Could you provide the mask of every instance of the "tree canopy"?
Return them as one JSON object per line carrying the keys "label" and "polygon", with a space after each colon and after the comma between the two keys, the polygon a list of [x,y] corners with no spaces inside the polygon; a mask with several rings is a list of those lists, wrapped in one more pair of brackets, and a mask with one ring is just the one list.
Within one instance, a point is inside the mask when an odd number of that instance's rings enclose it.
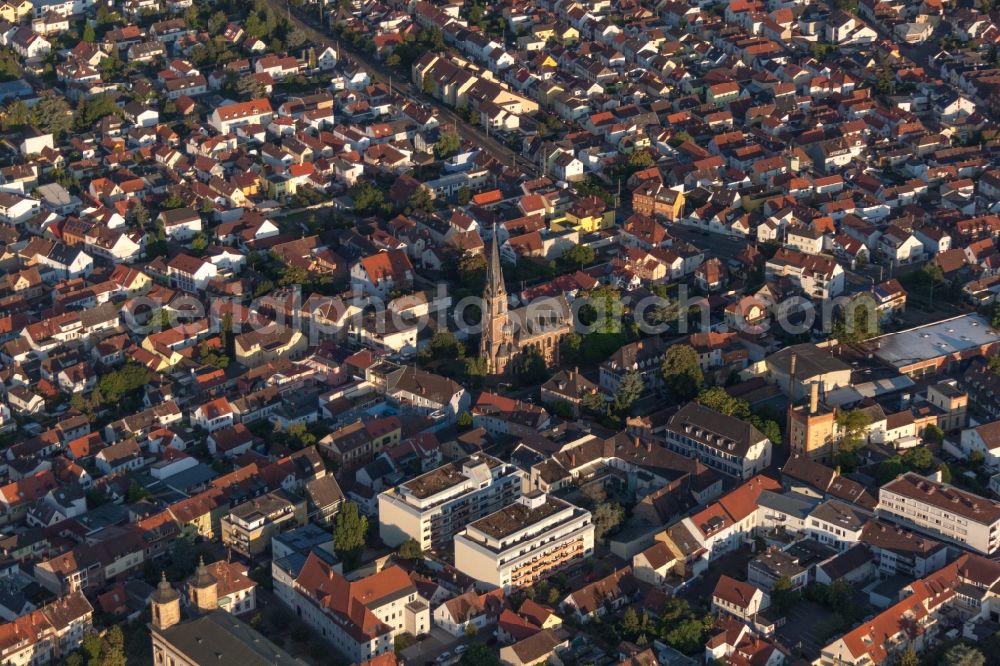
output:
{"label": "tree canopy", "polygon": [[336,552],[350,569],[356,566],[366,542],[366,537],[368,530],[368,518],[360,510],[356,503],[349,501],[344,504],[338,512],[335,520],[334,535],[334,547]]}
{"label": "tree canopy", "polygon": [[106,401],[113,403],[118,402],[122,396],[138,389],[149,382],[149,372],[145,367],[135,363],[128,363],[119,369],[102,376],[98,383],[98,389]]}
{"label": "tree canopy", "polygon": [[686,401],[695,397],[704,382],[704,376],[700,366],[698,355],[695,349],[689,345],[674,345],[668,349],[661,365],[661,369],[666,389],[670,396],[677,401]]}

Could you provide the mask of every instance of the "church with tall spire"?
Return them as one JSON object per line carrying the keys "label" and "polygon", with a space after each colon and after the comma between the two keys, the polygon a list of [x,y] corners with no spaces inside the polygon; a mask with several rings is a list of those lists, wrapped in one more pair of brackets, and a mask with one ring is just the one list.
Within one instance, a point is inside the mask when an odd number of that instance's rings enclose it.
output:
{"label": "church with tall spire", "polygon": [[487,375],[502,375],[507,371],[513,351],[513,334],[508,311],[508,298],[501,269],[498,234],[498,227],[494,224],[487,266],[486,282],[482,303],[482,329],[480,349],[480,357],[485,360]]}
{"label": "church with tall spire", "polygon": [[482,303],[482,330],[479,356],[486,362],[486,374],[493,377],[519,372],[524,362],[532,354],[536,353],[548,367],[559,363],[559,343],[564,336],[572,332],[573,317],[570,305],[563,294],[544,296],[513,310],[508,310],[508,296],[504,283],[500,259],[498,226],[494,225],[487,265],[486,283]]}

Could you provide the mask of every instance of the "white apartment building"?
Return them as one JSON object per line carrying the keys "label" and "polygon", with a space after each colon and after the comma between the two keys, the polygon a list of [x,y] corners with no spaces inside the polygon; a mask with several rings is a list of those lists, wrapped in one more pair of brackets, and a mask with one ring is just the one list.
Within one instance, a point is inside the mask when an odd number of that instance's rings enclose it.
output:
{"label": "white apartment building", "polygon": [[765,272],[767,281],[776,281],[783,277],[789,277],[810,298],[830,299],[842,293],[845,287],[845,271],[832,257],[815,254],[808,254],[791,248],[782,248],[766,263]]}
{"label": "white apartment building", "polygon": [[1000,544],[1000,503],[912,473],[906,473],[880,488],[877,512],[881,516],[961,545],[978,553],[989,555],[995,552]]}
{"label": "white apartment building", "polygon": [[475,579],[502,588],[505,592],[533,584],[555,572],[577,564],[593,553],[594,529],[591,513],[564,501],[541,493],[534,492],[523,496],[515,503],[472,523],[454,538],[456,568]]}
{"label": "white apartment building", "polygon": [[809,515],[806,531],[811,538],[840,551],[845,551],[859,541],[863,528],[871,516],[870,512],[858,507],[836,500],[829,500],[817,506]]}
{"label": "white apartment building", "polygon": [[438,550],[449,545],[453,537],[470,523],[497,511],[518,499],[522,492],[522,477],[517,468],[486,454],[478,453],[465,459],[439,467],[378,495],[380,536],[387,545],[396,546],[411,538],[424,550]]}
{"label": "white apartment building", "polygon": [[209,115],[209,123],[222,134],[227,134],[239,127],[254,124],[267,125],[274,116],[268,98],[252,99],[247,102],[228,104],[217,108]]}

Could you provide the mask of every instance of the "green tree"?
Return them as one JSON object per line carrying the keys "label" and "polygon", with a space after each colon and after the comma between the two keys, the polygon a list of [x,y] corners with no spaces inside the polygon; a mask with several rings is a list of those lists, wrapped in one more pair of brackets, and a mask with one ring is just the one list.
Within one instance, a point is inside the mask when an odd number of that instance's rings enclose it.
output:
{"label": "green tree", "polygon": [[406,202],[406,207],[408,211],[416,211],[433,212],[434,208],[434,199],[429,189],[422,186],[416,189],[408,198]]}
{"label": "green tree", "polygon": [[486,360],[478,356],[465,359],[465,374],[466,384],[474,387],[480,385],[485,380],[486,374]]}
{"label": "green tree", "polygon": [[203,231],[198,231],[190,242],[190,247],[194,256],[200,256],[208,246],[209,240],[207,236]]}
{"label": "green tree", "polygon": [[939,466],[940,478],[943,483],[952,483],[952,475],[949,467],[946,463],[942,462]]}
{"label": "green tree", "polygon": [[863,293],[844,306],[833,319],[831,335],[841,342],[860,342],[879,335],[880,329],[880,323],[876,303],[870,294]]}
{"label": "green tree", "polygon": [[316,436],[308,430],[308,427],[302,423],[294,423],[288,426],[287,434],[292,450],[299,450],[311,446],[315,444],[317,440]]}
{"label": "green tree", "polygon": [[126,496],[126,504],[133,504],[152,497],[152,494],[140,483],[137,480],[133,479],[128,488]]}
{"label": "green tree", "polygon": [[303,32],[297,28],[293,28],[288,34],[286,38],[286,45],[289,50],[298,50],[309,42],[308,36]]}
{"label": "green tree", "polygon": [[747,419],[750,415],[750,407],[747,401],[730,396],[723,387],[712,387],[703,390],[699,393],[696,399],[698,403],[729,416],[734,416],[741,419]]}
{"label": "green tree", "polygon": [[895,91],[895,74],[891,67],[886,63],[882,63],[878,68],[874,87],[877,92],[884,95],[892,95]]}
{"label": "green tree", "polygon": [[160,210],[171,210],[183,207],[185,205],[183,200],[177,192],[170,193],[170,194],[160,202]]}
{"label": "green tree", "polygon": [[18,129],[29,126],[33,123],[33,119],[32,112],[23,101],[18,99],[8,105],[2,114],[2,127],[4,131],[9,131]]}
{"label": "green tree", "polygon": [[433,95],[436,89],[436,85],[432,74],[428,73],[424,75],[421,84],[421,89],[424,94],[429,95]]}
{"label": "green tree", "polygon": [[687,655],[692,655],[704,649],[706,622],[697,618],[692,617],[684,620],[679,623],[664,636],[664,642],[671,647]]}
{"label": "green tree", "polygon": [[593,518],[594,522],[594,526],[595,538],[600,539],[616,528],[624,519],[625,515],[624,508],[616,502],[603,502],[595,509]]}
{"label": "green tree", "polygon": [[341,508],[337,514],[335,521],[334,534],[334,547],[337,554],[344,562],[348,569],[355,568],[365,545],[368,529],[368,518],[360,510],[356,503],[348,501]]}
{"label": "green tree", "polygon": [[150,218],[148,209],[143,204],[141,201],[137,201],[129,211],[131,224],[141,229],[145,227],[148,223]]}
{"label": "green tree", "polygon": [[472,193],[468,186],[462,186],[456,194],[456,200],[459,205],[465,205],[469,203],[471,199]]}
{"label": "green tree", "polygon": [[362,213],[370,213],[379,211],[386,206],[385,194],[369,182],[360,182],[351,187],[348,191],[348,194],[354,202],[354,209]]}
{"label": "green tree", "polygon": [[498,652],[488,647],[484,644],[480,642],[475,642],[470,644],[468,649],[462,656],[459,662],[462,666],[500,666],[500,662]]}
{"label": "green tree", "polygon": [[689,345],[676,345],[668,348],[661,365],[661,369],[667,391],[675,401],[679,402],[689,400],[696,396],[704,381],[704,376],[700,366],[698,355],[695,349]]}
{"label": "green tree", "polygon": [[573,246],[560,257],[560,262],[564,265],[571,268],[580,268],[594,263],[596,256],[596,252],[590,247],[578,244]]}
{"label": "green tree", "polygon": [[841,451],[853,452],[862,444],[867,427],[871,424],[871,417],[867,412],[859,409],[839,411],[836,418],[837,425],[843,435],[840,445]]}
{"label": "green tree", "polygon": [[400,558],[412,560],[423,559],[424,554],[417,541],[413,539],[409,539],[400,545],[398,552]]}
{"label": "green tree", "polygon": [[73,124],[73,116],[71,108],[64,98],[51,94],[44,94],[31,109],[33,123],[41,130],[60,137],[68,132]]}
{"label": "green tree", "polygon": [[441,329],[434,333],[428,345],[428,350],[432,359],[436,360],[447,359],[456,359],[463,358],[465,354],[464,347],[451,331]]}
{"label": "green tree", "polygon": [[89,659],[94,660],[98,660],[100,657],[102,649],[102,640],[100,636],[95,633],[85,635],[81,644],[82,650]]}
{"label": "green tree", "polygon": [[537,349],[532,347],[523,353],[520,363],[520,371],[518,375],[519,382],[524,386],[531,386],[539,384],[545,381],[548,375],[545,361],[543,356]]}
{"label": "green tree", "polygon": [[562,338],[560,342],[560,357],[566,364],[574,364],[579,362],[583,340],[583,337],[576,333],[570,333]]}
{"label": "green tree", "polygon": [[456,427],[461,431],[465,431],[470,429],[473,427],[474,423],[473,417],[469,411],[462,411],[458,416],[456,422]]}
{"label": "green tree", "polygon": [[213,36],[220,35],[224,30],[228,21],[225,12],[220,10],[215,12],[208,18],[207,27],[208,32]]}
{"label": "green tree", "polygon": [[481,254],[472,254],[467,252],[462,254],[458,262],[457,267],[460,284],[475,292],[481,292],[485,286],[487,262],[485,256]]}
{"label": "green tree", "polygon": [[265,37],[268,33],[268,28],[265,22],[259,17],[258,13],[251,13],[247,18],[243,26],[244,30],[248,36],[258,38]]}
{"label": "green tree", "polygon": [[265,278],[258,283],[253,292],[254,297],[257,298],[267,294],[273,290],[275,285],[270,279]]}
{"label": "green tree", "polygon": [[625,374],[622,378],[620,382],[614,398],[614,409],[620,413],[625,413],[641,395],[645,388],[641,375],[637,372],[633,371]]}
{"label": "green tree", "polygon": [[948,650],[943,656],[942,664],[945,666],[984,666],[986,661],[984,655],[979,650],[972,646],[965,643],[959,643]]}
{"label": "green tree", "polygon": [[124,649],[124,635],[121,626],[117,625],[112,625],[107,632],[105,638],[109,647],[117,650]]}
{"label": "green tree", "polygon": [[920,666],[920,660],[913,648],[908,645],[905,649],[897,653],[893,661],[893,666]]}
{"label": "green tree", "polygon": [[106,401],[110,403],[117,403],[125,395],[144,386],[149,380],[149,371],[143,366],[131,362],[118,369],[101,377],[98,382],[98,388]]}
{"label": "green tree", "polygon": [[458,153],[461,149],[461,140],[457,133],[453,132],[442,132],[434,147],[435,153],[438,159],[446,159]]}
{"label": "green tree", "polygon": [[286,266],[281,269],[278,285],[283,286],[308,284],[310,280],[308,269],[300,266]]}
{"label": "green tree", "polygon": [[242,99],[246,100],[259,99],[267,96],[267,88],[261,81],[254,77],[250,76],[244,76],[239,78],[235,85],[235,91]]}
{"label": "green tree", "polygon": [[752,413],[746,420],[757,429],[775,445],[780,445],[782,442],[781,430],[779,424],[775,421],[771,419],[765,419]]}
{"label": "green tree", "polygon": [[792,580],[787,576],[781,576],[775,580],[770,593],[771,595],[772,605],[778,613],[785,613],[797,603],[800,597],[800,593],[794,588]]}
{"label": "green tree", "polygon": [[94,27],[89,21],[85,21],[82,33],[81,39],[86,42],[93,43],[96,39]]}
{"label": "green tree", "polygon": [[944,440],[944,432],[937,425],[931,424],[924,428],[922,435],[923,439],[927,442],[939,444]]}
{"label": "green tree", "polygon": [[628,606],[622,616],[620,626],[621,633],[630,641],[635,641],[641,630],[641,622],[638,614],[632,606]]}
{"label": "green tree", "polygon": [[604,394],[599,391],[595,391],[584,395],[581,400],[581,404],[586,410],[598,414],[606,414],[609,406],[609,404]]}
{"label": "green tree", "polygon": [[104,93],[87,98],[81,97],[77,108],[76,119],[77,127],[82,129],[91,128],[99,121],[108,116],[119,116],[123,113],[121,108],[117,106],[114,98]]}
{"label": "green tree", "polygon": [[936,466],[933,455],[926,447],[915,447],[908,450],[903,454],[902,459],[904,465],[908,468],[921,473],[926,473],[934,470]]}
{"label": "green tree", "polygon": [[588,294],[586,304],[580,308],[580,317],[583,322],[591,325],[594,333],[604,335],[617,334],[622,331],[624,308],[619,292],[610,286],[602,286],[593,290]]}
{"label": "green tree", "polygon": [[883,485],[894,479],[904,471],[903,461],[901,456],[896,455],[888,458],[880,463],[876,473],[876,479],[879,486]]}
{"label": "green tree", "polygon": [[633,168],[638,169],[648,168],[654,164],[654,160],[651,154],[645,150],[637,150],[630,154],[628,160],[628,165]]}

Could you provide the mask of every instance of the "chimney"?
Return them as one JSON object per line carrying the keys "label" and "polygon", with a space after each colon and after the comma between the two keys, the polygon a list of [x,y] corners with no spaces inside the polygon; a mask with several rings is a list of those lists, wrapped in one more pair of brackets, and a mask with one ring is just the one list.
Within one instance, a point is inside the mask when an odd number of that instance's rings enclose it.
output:
{"label": "chimney", "polygon": [[811,391],[810,396],[810,415],[814,415],[818,413],[819,391],[819,382],[813,382],[810,387]]}
{"label": "chimney", "polygon": [[789,383],[789,397],[791,400],[794,396],[794,386],[797,364],[797,355],[794,351],[791,356],[790,362]]}

